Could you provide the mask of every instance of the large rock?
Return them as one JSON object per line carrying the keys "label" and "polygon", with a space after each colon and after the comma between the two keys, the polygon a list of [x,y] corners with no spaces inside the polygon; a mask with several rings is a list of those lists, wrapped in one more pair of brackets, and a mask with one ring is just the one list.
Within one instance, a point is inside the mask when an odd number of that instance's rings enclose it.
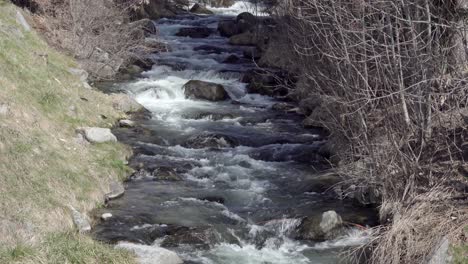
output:
{"label": "large rock", "polygon": [[112,181],[109,186],[109,193],[105,194],[105,201],[108,201],[119,198],[124,195],[125,191],[124,187],[121,183],[114,181]]}
{"label": "large rock", "polygon": [[144,110],[144,107],[140,104],[133,98],[130,96],[126,94],[112,94],[111,97],[112,102],[114,109],[127,113],[133,113],[138,112]]}
{"label": "large rock", "polygon": [[187,98],[198,99],[203,99],[213,101],[220,101],[225,100],[229,98],[229,96],[222,85],[198,80],[192,80],[183,85],[185,95]]}
{"label": "large rock", "polygon": [[107,128],[89,127],[82,127],[84,128],[79,128],[78,131],[80,133],[84,136],[86,140],[92,143],[94,143],[116,142],[117,138],[112,134],[111,130]]}
{"label": "large rock", "polygon": [[450,254],[449,249],[450,249],[450,245],[449,240],[445,236],[439,243],[436,248],[434,252],[432,254],[427,264],[445,264],[452,263],[453,258]]}
{"label": "large rock", "polygon": [[219,243],[219,237],[215,230],[211,228],[206,227],[190,228],[185,227],[181,227],[171,234],[164,239],[161,246],[166,247],[172,248],[181,246],[186,245],[190,245],[197,248],[202,249],[209,249],[211,244]]}
{"label": "large rock", "polygon": [[218,23],[218,30],[221,36],[225,37],[229,37],[242,33],[236,21],[232,20],[223,20]]}
{"label": "large rock", "polygon": [[244,21],[249,24],[254,25],[257,23],[257,17],[252,14],[248,12],[242,12],[244,13],[240,13],[236,18],[236,21]]}
{"label": "large rock", "polygon": [[321,217],[309,217],[305,218],[299,227],[299,238],[303,239],[319,241],[334,239],[343,233],[343,222],[340,216],[334,211],[327,211],[322,214]]}
{"label": "large rock", "polygon": [[210,28],[204,27],[189,27],[185,28],[181,28],[177,34],[176,32],[176,36],[186,37],[195,38],[206,38],[212,34],[213,32]]}
{"label": "large rock", "polygon": [[190,9],[191,14],[192,13],[199,14],[205,14],[209,15],[214,13],[213,12],[205,7],[197,3]]}
{"label": "large rock", "polygon": [[244,12],[240,14],[239,14],[236,19],[237,25],[240,32],[245,32],[251,29],[256,26],[258,21],[256,17],[250,13],[248,12]]}
{"label": "large rock", "polygon": [[229,44],[233,45],[244,46],[256,46],[259,41],[259,36],[253,32],[249,31],[243,33],[231,36],[229,39]]}
{"label": "large rock", "polygon": [[91,231],[91,226],[89,222],[88,217],[84,214],[81,213],[72,206],[69,206],[70,210],[72,214],[72,219],[75,226],[79,233],[87,233]]}
{"label": "large rock", "polygon": [[116,247],[121,249],[125,249],[130,251],[134,253],[138,258],[138,262],[141,264],[155,264],[153,263],[162,264],[182,264],[183,260],[174,252],[154,245],[150,246],[146,245],[141,245],[125,242],[120,242]]}
{"label": "large rock", "polygon": [[209,133],[202,133],[202,134],[191,136],[183,145],[184,147],[196,149],[207,148],[213,148],[217,149],[222,148],[231,148],[239,145],[236,140],[226,135],[217,134]]}

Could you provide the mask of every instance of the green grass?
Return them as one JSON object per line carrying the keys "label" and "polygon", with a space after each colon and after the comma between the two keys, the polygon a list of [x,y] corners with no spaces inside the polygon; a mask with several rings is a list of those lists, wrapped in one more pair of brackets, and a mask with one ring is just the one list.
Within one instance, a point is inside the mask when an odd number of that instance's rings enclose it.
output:
{"label": "green grass", "polygon": [[[113,109],[111,99],[104,94],[83,88],[79,78],[70,74],[68,68],[77,66],[73,59],[52,49],[35,31],[24,32],[15,19],[17,9],[7,1],[0,0],[0,103],[8,102],[12,115],[0,116],[0,210],[2,214],[0,218],[0,263],[133,263],[132,255],[96,242],[88,237],[73,233],[73,227],[68,206],[72,205],[82,212],[86,212],[103,202],[103,197],[109,186],[109,182],[124,178],[130,170],[125,164],[125,159],[130,153],[128,148],[119,143],[88,145],[81,145],[75,140],[77,127],[82,126],[109,127],[124,114]],[[88,101],[80,100],[87,97]],[[70,113],[71,108],[76,109]],[[103,119],[101,115],[108,117]]]}
{"label": "green grass", "polygon": [[128,264],[133,263],[133,256],[130,252],[115,249],[111,246],[97,242],[86,236],[70,232],[52,234],[46,237],[43,243],[36,247],[20,245],[0,251],[0,263],[27,263],[62,264],[68,263],[73,264]]}

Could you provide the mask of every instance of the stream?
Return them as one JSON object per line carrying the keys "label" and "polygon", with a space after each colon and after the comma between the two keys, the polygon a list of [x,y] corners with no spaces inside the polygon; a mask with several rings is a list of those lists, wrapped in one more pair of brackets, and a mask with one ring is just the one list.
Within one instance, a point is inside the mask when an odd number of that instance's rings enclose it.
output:
{"label": "stream", "polygon": [[[126,192],[122,198],[110,201],[106,207],[97,210],[95,214],[111,213],[112,217],[97,224],[92,234],[96,239],[113,243],[126,242],[126,246],[145,248],[139,252],[142,263],[152,263],[144,254],[151,255],[151,245],[164,247],[177,253],[186,263],[213,264],[268,264],[337,263],[339,254],[343,249],[363,244],[368,238],[365,231],[351,228],[338,238],[326,241],[313,241],[301,239],[299,228],[304,218],[318,216],[331,209],[342,215],[353,214],[360,210],[361,214],[370,215],[370,210],[357,208],[353,204],[334,199],[329,195],[310,191],[307,184],[326,171],[327,167],[315,152],[325,140],[320,130],[304,129],[301,124],[303,118],[297,114],[271,109],[277,100],[271,97],[246,93],[246,84],[239,81],[245,72],[255,68],[255,64],[246,58],[235,64],[222,63],[229,56],[234,54],[241,58],[246,47],[232,46],[215,31],[220,20],[232,18],[244,11],[252,11],[253,6],[242,1],[229,8],[212,8],[216,15],[202,16],[188,14],[156,21],[159,31],[158,39],[167,43],[171,51],[152,55],[156,65],[137,79],[113,85],[113,89],[129,93],[151,113],[151,118],[140,121],[142,129],[127,131],[121,129],[115,132],[119,139],[133,147],[135,153],[129,164],[138,171],[126,182]],[[182,86],[190,80],[200,80],[222,84],[232,99],[219,102],[186,99]],[[215,32],[206,38],[192,38],[175,36],[181,27],[206,26]]]}

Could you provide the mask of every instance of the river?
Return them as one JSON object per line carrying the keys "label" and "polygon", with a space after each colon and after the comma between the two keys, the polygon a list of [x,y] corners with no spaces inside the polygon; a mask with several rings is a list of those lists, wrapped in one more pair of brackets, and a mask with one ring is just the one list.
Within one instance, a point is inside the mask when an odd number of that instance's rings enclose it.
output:
{"label": "river", "polygon": [[[338,254],[342,249],[366,243],[367,237],[366,231],[352,229],[336,239],[317,242],[299,239],[298,230],[303,218],[319,215],[328,210],[334,210],[341,214],[353,214],[357,209],[351,204],[342,202],[322,193],[312,192],[308,189],[308,183],[328,168],[316,155],[317,149],[325,140],[320,131],[301,127],[302,116],[296,114],[273,110],[272,106],[278,102],[274,98],[246,92],[246,84],[240,81],[243,73],[256,66],[247,59],[235,64],[222,63],[231,54],[242,57],[245,47],[230,46],[227,39],[215,33],[206,38],[179,37],[175,35],[182,27],[205,26],[216,30],[218,22],[245,11],[252,11],[253,5],[239,2],[229,8],[213,8],[215,15],[204,16],[184,15],[169,19],[165,18],[156,22],[160,32],[159,38],[171,48],[170,52],[155,54],[153,58],[156,63],[153,68],[134,80],[116,85],[115,89],[126,91],[151,112],[151,118],[140,123],[145,129],[125,140],[134,148],[135,154],[129,164],[138,170],[126,183],[126,193],[122,198],[109,202],[108,206],[97,210],[96,214],[111,213],[113,218],[99,222],[92,234],[98,239],[115,243],[130,242],[133,248],[140,246],[148,250],[148,245],[161,246],[176,252],[187,263],[214,264],[265,264],[338,263]],[[188,80],[201,80],[222,84],[233,99],[219,102],[186,99],[182,87]],[[150,252],[141,250],[141,260]],[[217,49],[198,48],[208,45]]]}

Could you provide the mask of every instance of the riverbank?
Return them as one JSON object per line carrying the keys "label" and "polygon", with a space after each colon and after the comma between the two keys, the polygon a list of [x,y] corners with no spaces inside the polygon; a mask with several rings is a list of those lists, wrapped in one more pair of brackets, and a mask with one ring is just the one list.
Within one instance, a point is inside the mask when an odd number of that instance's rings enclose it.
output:
{"label": "riverbank", "polygon": [[103,203],[105,194],[109,192],[111,183],[123,180],[129,171],[126,165],[126,159],[131,153],[129,148],[117,142],[92,144],[76,133],[77,127],[96,127],[109,128],[126,115],[123,111],[115,109],[120,105],[115,98],[92,89],[87,85],[84,73],[78,70],[75,60],[49,47],[35,31],[27,15],[21,15],[22,11],[8,2],[0,1],[0,96],[0,213],[0,263],[134,263],[132,254],[94,241],[86,235],[79,234],[74,226],[71,206],[83,215]]}

